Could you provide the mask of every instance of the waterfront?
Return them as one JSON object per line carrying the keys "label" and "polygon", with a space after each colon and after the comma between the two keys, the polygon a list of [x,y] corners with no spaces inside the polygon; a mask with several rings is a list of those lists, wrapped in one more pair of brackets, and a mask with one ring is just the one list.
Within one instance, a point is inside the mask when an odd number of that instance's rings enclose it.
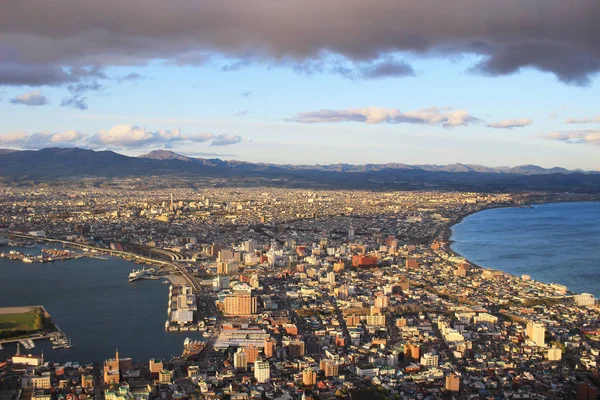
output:
{"label": "waterfront", "polygon": [[469,216],[452,228],[452,249],[474,263],[482,267],[496,269],[518,276],[526,274],[537,280],[548,283],[553,282],[565,285],[573,292],[585,292],[600,296],[600,271],[597,266],[600,255],[600,203],[562,203],[537,205],[532,208],[507,208],[486,210]]}
{"label": "waterfront", "polygon": [[[196,332],[165,332],[164,325],[167,313],[168,285],[162,284],[163,280],[128,283],[128,275],[137,265],[118,258],[111,258],[107,261],[97,259],[84,258],[44,264],[29,264],[0,258],[0,305],[4,307],[27,305],[43,305],[52,316],[53,320],[72,340],[73,348],[53,350],[49,340],[37,341],[33,354],[43,351],[46,359],[63,362],[67,360],[85,362],[100,361],[114,355],[115,348],[119,348],[122,356],[144,361],[151,357],[164,358],[180,355],[183,348],[182,343],[186,337],[200,337]],[[0,352],[0,361],[14,354],[17,345],[7,344]],[[39,254],[41,246],[35,248],[14,248],[28,254]],[[0,251],[6,252],[13,248],[3,247]]]}

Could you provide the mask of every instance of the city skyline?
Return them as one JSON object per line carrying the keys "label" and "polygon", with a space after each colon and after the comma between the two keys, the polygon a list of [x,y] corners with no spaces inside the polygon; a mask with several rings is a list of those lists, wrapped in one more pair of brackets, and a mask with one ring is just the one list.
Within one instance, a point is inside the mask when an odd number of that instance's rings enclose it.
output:
{"label": "city skyline", "polygon": [[547,168],[556,166],[599,171],[600,117],[595,105],[600,55],[593,40],[599,4],[581,0],[575,8],[566,9],[560,2],[534,1],[526,7],[511,1],[499,3],[460,0],[460,13],[440,4],[422,5],[415,1],[379,2],[376,7],[354,2],[318,4],[309,1],[303,8],[264,1],[248,8],[225,2],[182,2],[175,7],[152,1],[144,2],[143,11],[136,2],[81,3],[65,1],[62,8],[24,2],[12,4],[0,16],[0,92],[0,148],[33,149],[48,147],[77,147],[114,150],[127,155],[140,155],[161,147],[189,156],[287,164],[383,163],[430,164],[479,164],[492,167],[534,164]]}

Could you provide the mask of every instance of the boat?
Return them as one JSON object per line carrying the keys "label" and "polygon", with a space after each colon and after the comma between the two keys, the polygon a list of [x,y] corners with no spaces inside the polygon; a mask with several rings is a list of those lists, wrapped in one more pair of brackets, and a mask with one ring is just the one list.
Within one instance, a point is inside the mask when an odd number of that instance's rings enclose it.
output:
{"label": "boat", "polygon": [[204,348],[204,342],[199,340],[193,340],[188,337],[184,341],[184,346],[183,357],[188,357],[196,355],[201,352]]}
{"label": "boat", "polygon": [[145,267],[140,270],[133,270],[129,275],[129,282],[133,282],[137,280],[152,276],[152,274],[156,271],[152,268],[146,270]]}

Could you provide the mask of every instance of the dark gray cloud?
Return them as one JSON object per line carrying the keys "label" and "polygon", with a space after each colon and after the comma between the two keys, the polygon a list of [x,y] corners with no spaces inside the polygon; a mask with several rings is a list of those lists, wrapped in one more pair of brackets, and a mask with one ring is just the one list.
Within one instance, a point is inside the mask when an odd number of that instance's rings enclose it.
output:
{"label": "dark gray cloud", "polygon": [[377,0],[371,3],[360,0],[307,0],[300,2],[267,0],[256,2],[240,2],[236,0],[179,0],[176,5],[162,0],[108,0],[98,1],[60,0],[60,7],[54,2],[30,0],[3,1],[0,17],[0,85],[56,85],[80,81],[78,69],[84,66],[96,66],[96,73],[106,66],[145,65],[153,59],[183,65],[204,63],[213,56],[228,59],[225,69],[241,68],[248,64],[287,65],[311,73],[332,71],[331,65],[322,66],[317,62],[333,55],[355,67],[336,67],[340,72],[346,69],[358,71],[357,66],[373,64],[372,77],[412,75],[411,67],[400,62],[384,64],[387,59],[409,59],[422,56],[453,57],[467,54],[480,56],[473,70],[488,75],[507,75],[529,68],[550,72],[566,83],[584,85],[600,70],[600,2],[596,0],[428,0]]}
{"label": "dark gray cloud", "polygon": [[376,63],[363,69],[362,74],[363,78],[373,79],[394,77],[413,76],[415,75],[415,72],[411,66],[402,61],[386,60],[388,61],[384,61]]}
{"label": "dark gray cloud", "polygon": [[127,82],[127,81],[134,82],[145,79],[146,77],[138,73],[134,72],[123,76],[117,77],[116,79],[118,83]]}
{"label": "dark gray cloud", "polygon": [[41,106],[49,104],[49,102],[47,98],[39,92],[35,91],[37,92],[32,92],[23,94],[10,99],[10,103],[17,105],[36,106]]}
{"label": "dark gray cloud", "polygon": [[73,95],[73,96],[66,98],[61,101],[61,107],[70,107],[82,110],[87,110],[88,108],[87,99],[84,97],[79,96],[81,95]]}

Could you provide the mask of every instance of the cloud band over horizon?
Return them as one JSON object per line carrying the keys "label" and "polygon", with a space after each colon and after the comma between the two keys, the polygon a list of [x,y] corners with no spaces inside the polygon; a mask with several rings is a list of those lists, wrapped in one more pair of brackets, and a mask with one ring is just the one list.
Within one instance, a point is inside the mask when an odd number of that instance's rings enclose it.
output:
{"label": "cloud band over horizon", "polygon": [[30,134],[26,132],[12,132],[0,135],[0,147],[7,147],[21,149],[39,149],[49,147],[70,147],[79,146],[92,149],[142,149],[151,146],[170,148],[177,144],[203,143],[210,142],[210,146],[230,146],[244,141],[240,135],[234,135],[205,133],[188,135],[177,129],[152,131],[135,125],[117,125],[107,130],[102,130],[94,134],[87,135],[75,130],[55,133],[49,132],[36,132]]}

